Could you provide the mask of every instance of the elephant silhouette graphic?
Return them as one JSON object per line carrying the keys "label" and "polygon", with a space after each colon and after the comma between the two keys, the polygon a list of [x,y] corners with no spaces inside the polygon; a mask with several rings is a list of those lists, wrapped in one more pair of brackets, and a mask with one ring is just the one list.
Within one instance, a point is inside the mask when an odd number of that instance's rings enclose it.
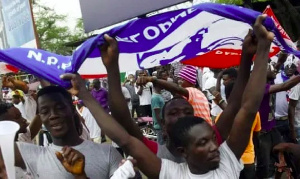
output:
{"label": "elephant silhouette graphic", "polygon": [[[184,59],[190,59],[202,54],[204,54],[208,52],[224,46],[231,45],[242,45],[243,39],[239,37],[226,37],[210,42],[205,47],[202,43],[205,37],[209,32],[209,27],[205,27],[196,32],[195,34],[178,43],[166,48],[160,50],[142,53],[137,54],[137,61],[140,68],[143,69],[155,66],[164,65],[174,62],[178,62]],[[224,19],[224,18],[212,22],[212,25]]]}

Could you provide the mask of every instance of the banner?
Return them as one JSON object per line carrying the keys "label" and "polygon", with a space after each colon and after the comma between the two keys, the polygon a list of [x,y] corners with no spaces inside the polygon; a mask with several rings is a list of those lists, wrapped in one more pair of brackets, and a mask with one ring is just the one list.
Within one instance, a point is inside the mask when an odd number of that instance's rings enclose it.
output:
{"label": "banner", "polygon": [[281,35],[285,41],[291,48],[296,49],[297,49],[295,43],[294,43],[286,32],[280,24],[273,11],[271,7],[270,6],[269,4],[264,11],[263,14],[265,14],[272,18],[273,21],[276,27],[279,31]]}
{"label": "banner", "polygon": [[36,48],[37,46],[35,38],[33,22],[31,13],[30,0],[1,0],[1,4],[4,23],[5,31],[6,29],[6,36],[9,48],[16,47],[21,47]]}
{"label": "banner", "polygon": [[[119,63],[121,72],[143,69],[178,62],[201,67],[222,68],[239,65],[241,54],[243,40],[251,26],[255,23],[256,19],[261,13],[248,9],[236,6],[210,3],[204,3],[190,8],[168,12],[147,18],[143,18],[131,21],[124,25],[112,29],[106,32],[117,39],[119,43],[120,57]],[[71,84],[60,80],[59,76],[66,72],[77,72],[87,77],[96,77],[107,73],[102,63],[98,47],[104,43],[103,34],[97,36],[91,38],[85,42],[73,53],[72,57],[65,57],[40,50],[15,48],[7,50],[0,51],[0,59],[4,61],[28,72],[46,79],[53,83],[62,85],[66,87]],[[280,32],[276,27],[272,19],[268,17],[264,23],[265,27],[276,35],[271,47],[270,56],[275,56],[281,49],[300,57],[300,52],[295,50],[288,45]]]}

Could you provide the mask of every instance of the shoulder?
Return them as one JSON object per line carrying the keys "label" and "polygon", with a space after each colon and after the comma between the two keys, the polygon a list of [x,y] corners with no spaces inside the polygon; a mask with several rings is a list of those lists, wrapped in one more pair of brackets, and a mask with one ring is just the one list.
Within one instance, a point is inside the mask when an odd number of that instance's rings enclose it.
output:
{"label": "shoulder", "polygon": [[232,174],[240,176],[239,175],[240,171],[243,169],[243,165],[244,166],[242,161],[237,159],[235,155],[228,145],[226,141],[220,146],[219,150],[220,152],[220,158],[221,158],[220,162],[220,166],[219,169],[222,170],[232,172]]}
{"label": "shoulder", "polygon": [[161,165],[160,176],[159,178],[184,178],[185,174],[188,172],[188,168],[186,163],[179,164],[169,160],[165,159],[161,159],[162,163]]}

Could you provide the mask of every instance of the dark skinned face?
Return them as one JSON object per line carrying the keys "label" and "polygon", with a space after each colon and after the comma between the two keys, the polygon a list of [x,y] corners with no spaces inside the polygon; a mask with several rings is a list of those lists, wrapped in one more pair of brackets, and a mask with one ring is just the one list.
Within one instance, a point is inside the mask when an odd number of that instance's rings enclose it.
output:
{"label": "dark skinned face", "polygon": [[234,81],[234,79],[230,78],[229,75],[225,74],[227,75],[223,75],[223,78],[222,76],[224,86],[225,86]]}
{"label": "dark skinned face", "polygon": [[165,122],[163,126],[164,131],[165,135],[169,135],[168,134],[171,130],[173,126],[177,121],[180,118],[188,116],[192,116],[194,115],[194,111],[192,106],[184,99],[176,99],[167,104],[164,114],[164,120]]}
{"label": "dark skinned face", "polygon": [[196,125],[190,129],[188,133],[189,137],[188,142],[188,146],[178,148],[179,152],[181,152],[183,156],[186,160],[192,173],[197,174],[203,174],[216,169],[219,167],[220,159],[220,154],[218,149],[218,145],[216,139],[215,133],[211,126],[208,123],[204,122],[204,123]]}
{"label": "dark skinned face", "polygon": [[62,138],[66,136],[71,131],[69,130],[75,129],[76,131],[74,120],[74,114],[75,112],[70,103],[64,98],[62,94],[58,93],[49,93],[51,94],[46,94],[39,97],[38,100],[38,108],[40,115],[40,117],[47,130],[50,132],[52,137],[57,138]]}
{"label": "dark skinned face", "polygon": [[290,67],[289,65],[284,68],[285,74],[289,77],[293,76],[295,73],[297,69],[296,65],[292,64]]}
{"label": "dark skinned face", "polygon": [[23,118],[19,110],[15,107],[12,107],[8,109],[7,113],[3,114],[4,116],[2,118],[8,121],[12,121],[18,123],[20,125],[20,129],[19,129],[18,133],[25,133],[27,132],[26,128],[28,127],[28,123],[27,123],[26,119]]}

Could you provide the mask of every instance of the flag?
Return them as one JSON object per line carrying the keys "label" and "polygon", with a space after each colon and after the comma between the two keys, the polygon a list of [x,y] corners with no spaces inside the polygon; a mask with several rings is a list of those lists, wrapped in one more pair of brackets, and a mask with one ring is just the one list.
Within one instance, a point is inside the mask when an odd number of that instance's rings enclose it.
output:
{"label": "flag", "polygon": [[264,11],[263,14],[265,14],[272,18],[273,21],[276,27],[279,31],[282,37],[289,46],[294,49],[297,49],[295,43],[294,43],[286,32],[280,24],[271,7],[270,6],[269,4]]}
{"label": "flag", "polygon": [[[98,47],[104,43],[103,35],[106,33],[116,38],[119,44],[120,57],[119,62],[121,72],[150,68],[161,65],[165,65],[177,62],[201,67],[222,68],[239,65],[241,54],[243,40],[247,33],[261,13],[245,8],[236,6],[210,3],[203,3],[187,9],[183,9],[164,13],[149,17],[136,19],[91,38],[74,51],[73,55],[69,57],[62,56],[39,50],[14,48],[16,49],[0,50],[0,57],[1,60],[33,74],[41,77],[53,83],[65,86],[69,86],[68,82],[61,81],[59,77],[62,73],[69,72],[73,73],[77,72],[86,77],[95,77],[106,74],[106,70],[101,60],[100,53]],[[275,55],[282,50],[300,57],[300,53],[289,46],[286,42],[281,32],[275,25],[272,19],[269,16],[264,23],[265,27],[276,35],[272,44],[270,52],[270,57]]]}

